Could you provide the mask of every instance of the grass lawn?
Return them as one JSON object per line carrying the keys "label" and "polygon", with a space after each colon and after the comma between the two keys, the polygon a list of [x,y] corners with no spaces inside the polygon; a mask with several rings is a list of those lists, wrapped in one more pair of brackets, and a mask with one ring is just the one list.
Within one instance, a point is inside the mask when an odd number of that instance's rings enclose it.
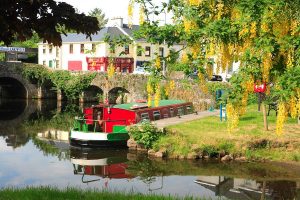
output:
{"label": "grass lawn", "polygon": [[[84,191],[85,190],[71,188],[63,190],[60,190],[56,188],[46,187],[41,187],[37,188],[13,189],[0,189],[0,200],[97,200],[101,199],[120,200],[136,199],[143,200],[160,200],[183,199],[196,199],[191,197],[179,198],[170,196],[148,195],[128,193],[115,192],[107,191],[90,191],[92,190]],[[196,198],[200,200],[202,198]]]}
{"label": "grass lawn", "polygon": [[204,118],[197,120],[180,124],[167,127],[168,132],[167,136],[162,137],[154,146],[156,148],[165,148],[170,155],[187,155],[193,152],[205,152],[206,154],[213,155],[223,152],[229,153],[240,156],[245,156],[249,159],[263,159],[279,161],[300,161],[300,125],[297,124],[297,120],[289,117],[284,127],[284,133],[280,136],[276,136],[276,118],[275,111],[271,111],[268,117],[269,131],[264,131],[264,128],[262,112],[257,112],[257,105],[251,105],[247,107],[247,111],[245,115],[241,117],[238,128],[231,133],[228,132],[226,122],[221,122],[219,117],[215,116]]}

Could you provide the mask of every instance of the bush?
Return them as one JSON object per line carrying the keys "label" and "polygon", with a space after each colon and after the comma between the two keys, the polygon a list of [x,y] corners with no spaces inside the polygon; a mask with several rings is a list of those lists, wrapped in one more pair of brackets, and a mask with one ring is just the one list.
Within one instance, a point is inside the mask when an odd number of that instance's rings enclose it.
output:
{"label": "bush", "polygon": [[163,132],[158,130],[157,127],[150,122],[148,121],[144,121],[142,122],[137,124],[130,127],[129,132],[130,137],[135,140],[138,144],[142,144],[143,145],[148,149],[152,148],[153,145],[155,141],[157,141],[163,134]]}

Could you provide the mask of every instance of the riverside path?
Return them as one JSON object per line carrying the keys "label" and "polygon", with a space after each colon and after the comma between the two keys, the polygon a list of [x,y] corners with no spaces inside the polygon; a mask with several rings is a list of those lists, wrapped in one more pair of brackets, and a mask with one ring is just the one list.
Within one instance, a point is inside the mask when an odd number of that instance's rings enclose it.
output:
{"label": "riverside path", "polygon": [[219,114],[219,110],[216,110],[212,111],[205,111],[197,112],[197,114],[193,113],[194,114],[183,115],[179,117],[175,117],[158,120],[153,122],[157,127],[157,128],[162,129],[166,127],[171,125],[175,125],[180,123],[187,122],[202,118],[210,116],[218,116]]}

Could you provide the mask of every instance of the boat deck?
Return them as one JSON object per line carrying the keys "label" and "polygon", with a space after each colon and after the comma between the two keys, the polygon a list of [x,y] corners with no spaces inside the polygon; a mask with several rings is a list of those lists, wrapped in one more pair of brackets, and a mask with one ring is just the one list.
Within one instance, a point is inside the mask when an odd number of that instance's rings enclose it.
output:
{"label": "boat deck", "polygon": [[195,113],[181,116],[179,117],[181,118],[177,117],[169,118],[153,121],[153,125],[154,124],[160,129],[162,129],[166,127],[171,125],[175,125],[181,123],[191,121],[202,118],[210,116],[218,116],[219,114],[219,110],[215,110],[213,111],[206,111],[198,112],[196,115]]}

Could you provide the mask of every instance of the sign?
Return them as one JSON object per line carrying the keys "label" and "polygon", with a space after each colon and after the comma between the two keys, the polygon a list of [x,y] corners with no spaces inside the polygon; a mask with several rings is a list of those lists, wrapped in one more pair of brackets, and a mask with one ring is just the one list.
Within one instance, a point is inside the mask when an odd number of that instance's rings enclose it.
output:
{"label": "sign", "polygon": [[25,48],[21,47],[0,47],[0,52],[20,52],[24,53],[25,52]]}
{"label": "sign", "polygon": [[264,84],[256,85],[255,83],[254,88],[254,92],[257,93],[264,93],[266,90],[266,83],[262,83]]}

